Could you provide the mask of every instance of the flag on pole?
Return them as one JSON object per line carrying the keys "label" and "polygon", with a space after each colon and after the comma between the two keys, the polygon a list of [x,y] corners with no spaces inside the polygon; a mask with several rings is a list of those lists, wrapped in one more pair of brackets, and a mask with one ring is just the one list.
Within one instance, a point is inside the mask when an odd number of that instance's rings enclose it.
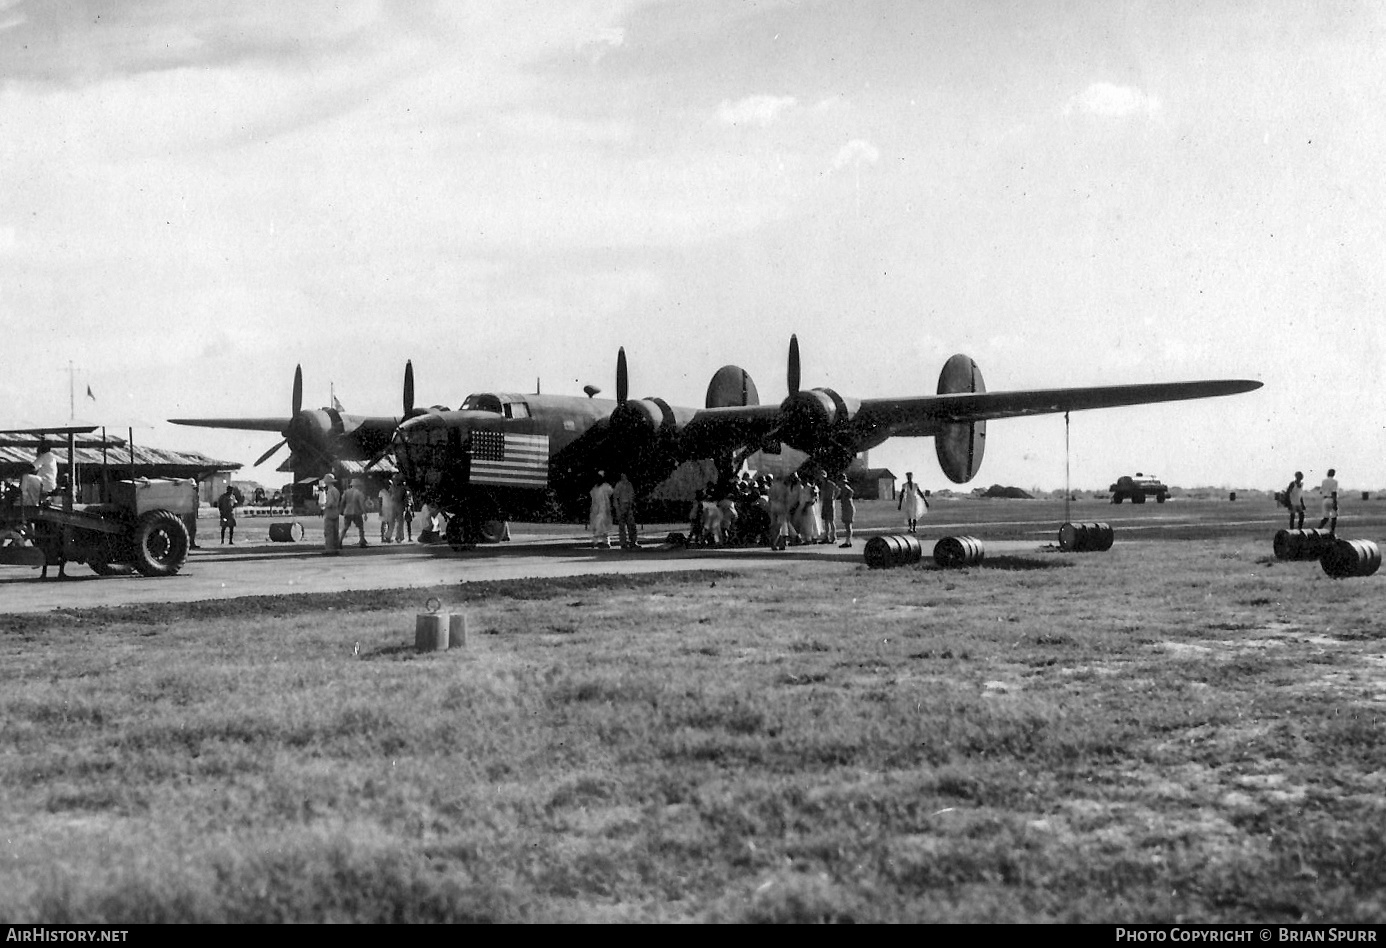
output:
{"label": "flag on pole", "polygon": [[95,402],[96,398],[89,384],[86,390],[86,394],[88,398]]}
{"label": "flag on pole", "polygon": [[544,488],[547,484],[547,474],[549,459],[548,435],[521,434],[494,430],[473,430],[470,439],[470,482],[476,484],[490,484],[531,488]]}
{"label": "flag on pole", "polygon": [[345,410],[343,406],[334,394],[332,394],[331,399],[333,409],[340,412]]}

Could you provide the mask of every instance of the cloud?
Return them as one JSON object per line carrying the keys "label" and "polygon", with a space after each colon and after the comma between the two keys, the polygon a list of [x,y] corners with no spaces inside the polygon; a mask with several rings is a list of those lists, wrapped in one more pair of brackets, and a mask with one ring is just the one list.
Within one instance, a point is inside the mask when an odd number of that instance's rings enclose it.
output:
{"label": "cloud", "polygon": [[1102,117],[1121,118],[1137,114],[1153,114],[1161,108],[1160,100],[1133,87],[1099,82],[1091,84],[1085,91],[1067,100],[1063,109],[1065,116],[1077,113]]}
{"label": "cloud", "polygon": [[724,100],[718,108],[718,119],[726,124],[735,126],[748,125],[768,126],[775,121],[785,112],[795,107],[798,103],[794,97],[778,97],[766,95],[752,95],[734,103]]}
{"label": "cloud", "polygon": [[833,167],[838,169],[852,167],[860,168],[865,165],[870,165],[878,162],[880,155],[879,149],[867,141],[860,139],[855,139],[850,141],[840,149],[833,161]]}
{"label": "cloud", "polygon": [[578,50],[594,64],[599,61],[608,53],[622,46],[625,40],[625,29],[616,27],[605,27],[596,29],[589,35],[579,37],[576,44]]}

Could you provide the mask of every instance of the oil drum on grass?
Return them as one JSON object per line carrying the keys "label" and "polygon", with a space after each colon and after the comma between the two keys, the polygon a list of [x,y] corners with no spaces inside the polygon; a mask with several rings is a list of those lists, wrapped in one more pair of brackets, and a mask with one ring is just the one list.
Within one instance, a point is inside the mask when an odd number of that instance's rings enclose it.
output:
{"label": "oil drum on grass", "polygon": [[1273,542],[1273,549],[1277,559],[1294,561],[1319,559],[1332,547],[1335,538],[1326,530],[1310,529],[1293,530],[1283,529],[1276,532]]}
{"label": "oil drum on grass", "polygon": [[942,568],[955,568],[980,564],[984,558],[984,547],[980,539],[964,536],[962,537],[946,537],[939,540],[934,547],[933,556],[936,564]]}
{"label": "oil drum on grass", "polygon": [[1059,545],[1062,550],[1078,552],[1104,552],[1111,549],[1114,542],[1114,531],[1107,522],[1083,522],[1081,523],[1066,523],[1061,526],[1059,532]]}
{"label": "oil drum on grass", "polygon": [[890,568],[915,564],[921,560],[922,552],[918,539],[912,535],[883,535],[871,538],[865,545],[864,556],[867,566],[873,569]]}
{"label": "oil drum on grass", "polygon": [[1326,574],[1334,578],[1364,577],[1373,575],[1381,566],[1381,554],[1378,546],[1374,541],[1338,539],[1331,544],[1321,557],[1321,564]]}

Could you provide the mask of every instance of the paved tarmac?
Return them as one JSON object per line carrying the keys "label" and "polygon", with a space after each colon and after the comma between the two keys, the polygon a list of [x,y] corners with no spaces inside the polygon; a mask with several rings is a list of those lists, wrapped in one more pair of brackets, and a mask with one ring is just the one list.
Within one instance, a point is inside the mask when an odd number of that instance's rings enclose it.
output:
{"label": "paved tarmac", "polygon": [[[324,556],[318,543],[267,543],[260,539],[231,546],[216,544],[195,550],[175,577],[151,578],[138,575],[98,577],[85,565],[71,564],[67,581],[39,581],[37,568],[0,566],[0,614],[145,603],[182,602],[255,596],[370,589],[421,588],[470,581],[619,573],[623,574],[718,569],[758,570],[791,561],[810,562],[847,569],[863,565],[864,537],[850,550],[824,545],[802,546],[775,553],[763,548],[688,550],[650,542],[639,551],[593,550],[581,534],[555,535],[551,529],[546,533],[515,533],[512,541],[457,553],[444,544],[374,544],[364,549],[348,545],[339,556]],[[1009,544],[1034,549],[1035,543]]]}
{"label": "paved tarmac", "polygon": [[[218,544],[215,519],[204,518],[199,525],[201,544],[176,577],[150,579],[140,576],[96,577],[85,565],[73,564],[68,582],[38,581],[38,569],[0,565],[0,614],[158,602],[188,602],[249,596],[370,589],[424,588],[460,582],[592,574],[666,572],[705,569],[757,570],[788,561],[820,564],[826,568],[853,569],[863,565],[864,542],[876,533],[897,532],[899,527],[859,530],[854,549],[809,545],[774,554],[764,549],[686,550],[654,542],[681,525],[650,526],[645,548],[635,553],[591,549],[579,527],[572,525],[513,525],[513,541],[456,553],[443,544],[380,545],[369,528],[372,545],[364,550],[348,545],[339,557],[322,556],[320,520],[300,518],[306,536],[298,543],[268,542],[269,520],[245,517],[238,529],[240,541],[235,547]],[[1107,520],[1120,531],[1123,543],[1159,539],[1163,534],[1242,533],[1264,544],[1267,552],[1281,515],[1268,505],[1193,503],[1118,508],[1092,503],[1076,506],[1072,520]],[[937,505],[921,535],[926,559],[939,535],[983,535],[987,555],[1033,552],[1056,542],[1061,506],[1036,502],[994,503],[963,501]],[[1349,536],[1377,537],[1386,531],[1386,505],[1363,505],[1344,523]]]}

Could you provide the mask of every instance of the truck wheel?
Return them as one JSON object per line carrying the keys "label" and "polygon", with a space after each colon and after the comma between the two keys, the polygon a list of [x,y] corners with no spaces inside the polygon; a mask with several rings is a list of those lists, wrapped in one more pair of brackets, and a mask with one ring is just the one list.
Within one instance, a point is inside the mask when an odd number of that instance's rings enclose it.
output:
{"label": "truck wheel", "polygon": [[135,568],[145,576],[167,576],[175,574],[186,560],[189,544],[186,526],[178,516],[167,510],[151,510],[142,515],[137,522],[131,536]]}
{"label": "truck wheel", "polygon": [[1157,503],[1162,504],[1166,502],[1167,496],[1165,493],[1159,493],[1156,497]]}
{"label": "truck wheel", "polygon": [[1115,505],[1121,505],[1123,494],[1114,492],[1111,499],[1111,503]]}

